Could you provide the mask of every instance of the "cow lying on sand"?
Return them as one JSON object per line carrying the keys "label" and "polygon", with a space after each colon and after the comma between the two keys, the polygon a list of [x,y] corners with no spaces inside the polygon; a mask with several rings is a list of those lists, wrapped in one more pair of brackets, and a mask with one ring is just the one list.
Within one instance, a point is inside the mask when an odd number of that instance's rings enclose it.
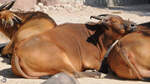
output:
{"label": "cow lying on sand", "polygon": [[[14,5],[15,1],[11,1],[11,2],[6,3],[1,6],[0,7],[0,31],[2,32],[11,40],[7,46],[3,49],[2,53],[3,55],[10,54],[12,53],[12,49],[13,45],[17,39],[18,42],[18,40],[22,40],[26,38],[30,38],[29,37],[46,31],[55,27],[56,25],[56,24],[53,19],[46,14],[41,12],[25,12],[27,13],[19,12],[13,12],[8,10]],[[19,36],[16,36],[17,35]]]}
{"label": "cow lying on sand", "polygon": [[11,63],[13,72],[17,75],[27,78],[38,78],[41,76],[49,75],[53,75],[60,72],[64,72],[70,75],[77,77],[89,76],[88,73],[82,73],[82,71],[89,69],[99,70],[104,55],[108,48],[115,40],[120,38],[132,30],[131,26],[129,26],[133,24],[131,22],[123,20],[122,18],[118,16],[108,15],[101,15],[97,17],[95,16],[90,17],[101,20],[97,23],[87,24],[74,24],[68,23],[60,25],[55,28],[41,34],[35,35],[31,37],[15,43],[14,47],[12,60]]}
{"label": "cow lying on sand", "polygon": [[136,32],[131,33],[127,35],[120,39],[119,43],[113,49],[108,57],[108,62],[110,67],[116,74],[117,75],[122,78],[129,79],[141,79],[139,80],[146,78],[150,78],[150,46],[150,28],[146,27],[146,26],[150,25],[147,23],[146,24],[142,24],[137,26]]}

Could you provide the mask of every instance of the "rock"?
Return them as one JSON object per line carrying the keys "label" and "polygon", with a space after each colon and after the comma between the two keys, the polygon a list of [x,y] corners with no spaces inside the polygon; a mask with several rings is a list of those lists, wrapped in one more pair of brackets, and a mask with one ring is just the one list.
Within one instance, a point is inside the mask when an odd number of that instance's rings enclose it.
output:
{"label": "rock", "polygon": [[46,81],[41,84],[79,84],[78,80],[77,80],[74,78],[64,73],[59,73],[55,75],[50,78]]}

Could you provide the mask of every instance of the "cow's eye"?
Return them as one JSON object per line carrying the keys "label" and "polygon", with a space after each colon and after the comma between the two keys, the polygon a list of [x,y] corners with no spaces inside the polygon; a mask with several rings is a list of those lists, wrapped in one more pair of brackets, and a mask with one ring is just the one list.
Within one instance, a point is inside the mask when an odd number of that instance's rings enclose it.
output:
{"label": "cow's eye", "polygon": [[134,24],[130,24],[130,28],[133,29],[137,28],[136,27],[136,24],[132,23]]}
{"label": "cow's eye", "polygon": [[132,27],[133,27],[136,25],[134,24],[129,25]]}

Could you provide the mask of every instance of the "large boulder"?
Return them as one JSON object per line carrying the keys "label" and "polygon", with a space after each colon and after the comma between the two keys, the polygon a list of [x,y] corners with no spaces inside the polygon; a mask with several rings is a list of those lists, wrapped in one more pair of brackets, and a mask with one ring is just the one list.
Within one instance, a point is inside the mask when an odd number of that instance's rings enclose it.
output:
{"label": "large boulder", "polygon": [[79,81],[73,77],[70,76],[64,73],[59,73],[51,77],[46,81],[41,84],[79,84]]}

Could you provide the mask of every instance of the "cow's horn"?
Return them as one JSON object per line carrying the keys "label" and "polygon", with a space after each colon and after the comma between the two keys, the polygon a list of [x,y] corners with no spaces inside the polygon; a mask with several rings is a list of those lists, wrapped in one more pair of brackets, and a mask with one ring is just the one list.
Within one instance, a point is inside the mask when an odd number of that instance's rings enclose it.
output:
{"label": "cow's horn", "polygon": [[12,9],[12,7],[14,4],[16,0],[12,0],[14,1],[11,1],[6,5],[4,9],[9,10],[11,7]]}
{"label": "cow's horn", "polygon": [[5,3],[0,6],[0,11],[4,9],[8,3]]}
{"label": "cow's horn", "polygon": [[102,20],[102,19],[96,16],[90,16],[90,19],[95,18],[93,19],[101,20]]}
{"label": "cow's horn", "polygon": [[113,16],[109,14],[100,14],[102,15],[95,16],[91,16],[90,19],[93,18],[98,20],[102,20],[104,17],[109,16]]}
{"label": "cow's horn", "polygon": [[100,20],[102,19],[102,17],[112,16],[116,16],[115,15],[107,14],[100,14],[102,15],[95,16],[91,16],[90,19],[92,18]]}
{"label": "cow's horn", "polygon": [[15,0],[8,2],[3,4],[3,5],[0,6],[0,11],[6,9],[4,10],[9,10],[14,4],[16,0]]}

